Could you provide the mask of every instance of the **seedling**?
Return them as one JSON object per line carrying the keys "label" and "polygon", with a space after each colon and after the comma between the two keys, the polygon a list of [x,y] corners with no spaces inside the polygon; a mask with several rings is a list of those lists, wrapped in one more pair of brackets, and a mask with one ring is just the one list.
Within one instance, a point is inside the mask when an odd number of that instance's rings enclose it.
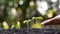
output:
{"label": "seedling", "polygon": [[5,20],[2,24],[4,28],[5,29],[9,29],[9,26]]}
{"label": "seedling", "polygon": [[36,17],[33,17],[32,20],[35,20]]}
{"label": "seedling", "polygon": [[16,29],[20,29],[20,25],[21,25],[19,21],[17,21],[17,24],[15,26]]}
{"label": "seedling", "polygon": [[39,16],[41,17],[35,17],[31,18],[36,20],[36,23],[33,24],[32,28],[42,29],[40,28],[44,27],[40,24],[43,19],[43,17]]}
{"label": "seedling", "polygon": [[29,22],[32,20],[27,20],[23,21],[24,25],[26,22],[27,26],[27,30],[29,27]]}
{"label": "seedling", "polygon": [[43,17],[39,16],[38,18],[37,16],[37,20],[40,22],[43,21]]}
{"label": "seedling", "polygon": [[14,25],[12,25],[11,28],[12,30],[14,27]]}
{"label": "seedling", "polygon": [[41,22],[43,19],[44,18],[40,16],[38,17],[34,17],[31,19],[36,21],[36,24],[39,20]]}
{"label": "seedling", "polygon": [[37,24],[37,17],[34,17],[31,19],[36,21]]}

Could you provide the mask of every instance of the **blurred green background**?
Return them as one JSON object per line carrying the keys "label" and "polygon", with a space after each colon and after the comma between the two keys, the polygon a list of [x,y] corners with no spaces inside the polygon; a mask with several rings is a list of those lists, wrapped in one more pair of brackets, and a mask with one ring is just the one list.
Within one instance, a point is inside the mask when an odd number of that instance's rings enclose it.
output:
{"label": "blurred green background", "polygon": [[[59,0],[0,0],[0,27],[3,28],[4,26],[4,29],[6,24],[6,29],[9,28],[18,28],[16,29],[23,28],[32,28],[31,24],[32,25],[35,23],[37,23],[37,24],[42,22],[42,21],[52,18],[57,15],[59,14],[60,5],[59,4]],[[40,24],[38,28],[41,26]],[[31,20],[32,21],[29,21],[27,20]],[[26,22],[23,21],[25,21],[26,19]],[[34,19],[34,17],[35,17],[35,18]],[[2,25],[2,23],[3,23],[3,24]],[[27,24],[26,25],[26,23],[27,23]],[[17,26],[17,24],[18,24],[18,25]],[[19,26],[19,24],[20,24],[20,25]],[[34,29],[34,26],[33,27]],[[36,25],[36,24],[35,24],[35,25]]]}

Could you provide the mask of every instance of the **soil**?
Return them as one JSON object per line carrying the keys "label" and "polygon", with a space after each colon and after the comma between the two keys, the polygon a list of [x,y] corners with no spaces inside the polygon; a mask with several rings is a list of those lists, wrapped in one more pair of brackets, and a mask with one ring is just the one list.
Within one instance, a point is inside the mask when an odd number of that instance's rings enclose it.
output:
{"label": "soil", "polygon": [[0,34],[60,34],[60,30],[48,29],[12,29],[4,30],[6,29],[1,29],[0,32]]}

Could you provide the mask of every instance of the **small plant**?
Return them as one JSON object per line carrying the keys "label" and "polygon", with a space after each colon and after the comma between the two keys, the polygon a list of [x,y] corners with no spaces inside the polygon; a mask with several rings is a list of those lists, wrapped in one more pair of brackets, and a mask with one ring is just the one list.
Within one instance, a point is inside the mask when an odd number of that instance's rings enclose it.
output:
{"label": "small plant", "polygon": [[32,26],[32,28],[42,29],[40,28],[44,27],[40,24],[43,19],[43,17],[39,16],[41,17],[33,17],[32,20],[34,20],[35,18],[36,22],[36,24],[35,22]]}
{"label": "small plant", "polygon": [[35,20],[36,17],[33,17],[32,20]]}
{"label": "small plant", "polygon": [[9,29],[9,26],[5,20],[2,24],[4,29]]}
{"label": "small plant", "polygon": [[40,17],[34,17],[31,19],[36,21],[36,23],[39,22],[43,21],[43,17],[39,16]]}
{"label": "small plant", "polygon": [[30,20],[26,20],[22,22],[25,24],[27,24],[27,30],[29,27],[28,23],[32,20],[28,19]]}
{"label": "small plant", "polygon": [[17,21],[17,24],[15,26],[16,29],[20,29],[20,25],[21,25],[19,21]]}
{"label": "small plant", "polygon": [[12,25],[11,28],[12,29],[16,26]]}
{"label": "small plant", "polygon": [[39,16],[40,17],[37,17],[38,20],[43,21],[43,17]]}

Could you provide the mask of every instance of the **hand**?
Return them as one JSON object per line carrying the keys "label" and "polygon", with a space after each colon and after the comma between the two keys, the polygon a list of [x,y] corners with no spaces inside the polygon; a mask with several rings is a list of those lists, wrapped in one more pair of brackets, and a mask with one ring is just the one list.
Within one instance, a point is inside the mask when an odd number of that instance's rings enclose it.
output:
{"label": "hand", "polygon": [[53,18],[46,20],[41,23],[43,25],[60,25],[60,15],[58,15]]}

